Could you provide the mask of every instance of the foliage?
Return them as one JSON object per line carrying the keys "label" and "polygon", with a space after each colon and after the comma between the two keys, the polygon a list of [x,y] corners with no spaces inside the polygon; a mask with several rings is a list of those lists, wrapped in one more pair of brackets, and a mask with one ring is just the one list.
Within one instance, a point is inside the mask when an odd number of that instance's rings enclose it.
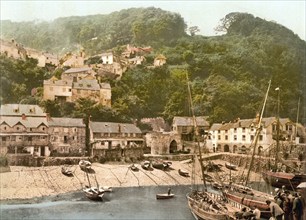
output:
{"label": "foliage", "polygon": [[95,15],[82,17],[76,16],[56,19],[52,22],[21,22],[1,21],[1,38],[9,39],[14,38],[17,42],[21,42],[26,46],[45,51],[50,51],[63,54],[70,51],[80,50],[81,47],[84,47],[86,53],[91,55],[98,54],[105,50],[130,43],[134,43],[140,45],[145,45],[149,44],[153,45],[166,44],[171,41],[185,35],[185,31],[186,25],[182,17],[178,14],[165,11],[153,7],[148,8],[133,8],[121,10],[120,12],[114,12],[108,15]]}

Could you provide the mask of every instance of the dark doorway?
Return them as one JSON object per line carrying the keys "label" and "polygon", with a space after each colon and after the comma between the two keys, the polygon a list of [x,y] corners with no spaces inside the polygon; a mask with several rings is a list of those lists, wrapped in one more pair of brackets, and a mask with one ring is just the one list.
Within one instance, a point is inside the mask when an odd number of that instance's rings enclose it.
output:
{"label": "dark doorway", "polygon": [[174,139],[170,144],[170,154],[173,153],[175,153],[177,150],[177,143]]}

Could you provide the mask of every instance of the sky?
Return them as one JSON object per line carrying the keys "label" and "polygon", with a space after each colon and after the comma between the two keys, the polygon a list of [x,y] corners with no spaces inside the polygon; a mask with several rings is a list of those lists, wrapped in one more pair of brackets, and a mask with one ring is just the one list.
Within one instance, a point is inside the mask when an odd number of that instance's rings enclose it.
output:
{"label": "sky", "polygon": [[184,19],[188,27],[193,26],[198,26],[202,35],[207,36],[212,36],[216,35],[214,29],[219,23],[221,19],[231,12],[245,12],[269,21],[273,21],[286,27],[291,30],[302,39],[306,41],[306,17],[305,12],[306,4],[306,0],[300,0],[296,1],[292,0],[285,1],[277,0],[262,0],[258,1],[244,0],[233,1],[227,0],[214,0],[216,1],[202,0],[191,1],[185,0],[159,0],[153,1],[137,0],[133,1],[123,0],[114,0],[110,1],[98,0],[77,1],[67,0],[66,1],[56,0],[41,1],[37,0],[34,1],[0,0],[1,8],[1,20],[24,21],[31,21],[36,20],[51,21],[59,17],[78,16],[83,16],[97,14],[108,14],[112,12],[134,7],[154,7],[173,12],[179,13]]}

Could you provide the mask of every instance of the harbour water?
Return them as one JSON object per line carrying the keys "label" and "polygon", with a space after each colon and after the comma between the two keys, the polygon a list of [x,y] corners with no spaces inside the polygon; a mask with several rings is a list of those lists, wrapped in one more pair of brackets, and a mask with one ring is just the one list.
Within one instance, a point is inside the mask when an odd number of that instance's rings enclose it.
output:
{"label": "harbour water", "polygon": [[0,205],[1,209],[0,219],[31,219],[35,220],[54,219],[87,219],[126,220],[130,219],[153,220],[175,219],[180,220],[193,220],[194,218],[189,209],[187,204],[186,195],[190,190],[190,186],[171,186],[172,191],[175,195],[175,198],[164,200],[156,200],[156,193],[166,193],[169,186],[159,186],[157,187],[141,187],[119,188],[114,188],[112,192],[104,194],[103,201],[92,201],[86,198],[82,192],[69,193],[57,196],[49,197],[45,197],[41,199],[18,201],[18,204],[7,204],[3,203]]}

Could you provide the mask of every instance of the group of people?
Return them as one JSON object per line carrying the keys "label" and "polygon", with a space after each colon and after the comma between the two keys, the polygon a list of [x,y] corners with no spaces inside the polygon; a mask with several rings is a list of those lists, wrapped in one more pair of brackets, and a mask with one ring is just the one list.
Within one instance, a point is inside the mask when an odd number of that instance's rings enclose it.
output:
{"label": "group of people", "polygon": [[[271,220],[303,220],[303,211],[304,205],[302,201],[301,196],[296,192],[295,191],[292,195],[287,189],[286,191],[285,186],[283,186],[282,189],[277,189],[277,192],[275,198],[274,196],[274,201],[268,200],[266,200],[266,202],[269,207],[269,208],[271,215]],[[236,219],[255,220],[256,220],[260,219],[261,213],[261,212],[256,206],[252,209],[248,209],[245,207],[236,215]]]}
{"label": "group of people", "polygon": [[266,202],[269,206],[272,217],[276,220],[302,220],[303,216],[303,204],[302,200],[300,196],[296,191],[292,194],[287,190],[286,190],[284,185],[280,191],[278,188],[276,196],[274,197],[274,201],[267,200]]}

